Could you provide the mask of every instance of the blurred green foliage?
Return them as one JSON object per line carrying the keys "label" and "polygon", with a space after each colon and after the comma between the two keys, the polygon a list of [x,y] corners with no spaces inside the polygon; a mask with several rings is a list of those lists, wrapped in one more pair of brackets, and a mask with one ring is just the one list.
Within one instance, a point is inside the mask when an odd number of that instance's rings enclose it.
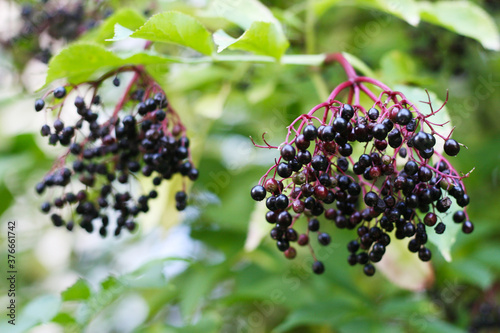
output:
{"label": "blurred green foliage", "polygon": [[[451,162],[464,173],[476,169],[465,182],[472,201],[468,211],[477,229],[470,235],[460,235],[451,250],[453,261],[448,264],[436,249],[432,262],[435,280],[431,288],[417,293],[399,288],[381,274],[369,279],[358,270],[348,266],[346,245],[351,232],[330,227],[332,245],[318,254],[328,268],[323,276],[311,276],[309,255],[301,250],[294,261],[286,260],[267,237],[251,252],[244,249],[251,220],[259,220],[267,233],[263,214],[249,197],[249,191],[278,154],[253,148],[248,136],[259,138],[264,131],[272,144],[282,143],[288,123],[315,105],[346,77],[339,66],[318,67],[283,65],[273,62],[219,62],[189,63],[177,60],[198,55],[178,45],[157,44],[155,55],[134,57],[137,62],[150,59],[149,71],[161,81],[172,103],[186,122],[201,176],[191,189],[192,205],[184,214],[174,213],[173,194],[176,189],[165,188],[153,214],[142,217],[140,230],[134,235],[102,240],[79,229],[70,235],[64,230],[55,230],[37,208],[41,201],[31,188],[50,166],[53,155],[45,141],[37,139],[37,130],[44,121],[41,117],[29,118],[35,125],[0,134],[0,212],[4,231],[8,219],[18,219],[18,326],[8,327],[2,314],[1,332],[24,332],[34,327],[71,332],[442,332],[498,332],[500,328],[500,220],[499,197],[500,69],[499,40],[500,6],[497,1],[465,1],[448,13],[450,1],[399,1],[271,0],[262,2],[273,15],[252,0],[249,4],[262,11],[260,19],[276,20],[291,44],[285,54],[347,52],[364,62],[380,80],[391,86],[402,85],[428,89],[443,101],[449,89],[448,111],[455,129],[454,137],[468,147]],[[237,17],[233,15],[245,1],[220,1],[210,4],[212,12],[179,1],[159,2],[154,11],[177,10],[196,17],[212,32],[222,28],[229,36],[239,37],[252,21],[251,9]],[[129,29],[139,28],[144,3],[127,0],[129,8],[82,37],[82,41],[102,43],[113,36],[111,28],[116,22]],[[2,123],[25,122],[33,110],[12,118],[17,111],[27,107],[18,100],[33,100],[39,94],[21,90],[22,82],[16,79],[16,93],[0,100]],[[279,57],[280,50],[256,47],[253,43],[246,50]],[[95,73],[87,68],[71,73],[70,67],[53,78],[84,74],[87,78]],[[1,51],[2,65],[16,75],[9,52]],[[117,11],[125,6],[125,1],[108,2]],[[156,56],[177,58],[172,61],[154,61]],[[67,253],[51,265],[51,255],[60,258],[60,251]],[[6,291],[6,282],[2,278],[0,285]],[[213,10],[225,19],[214,18]]]}

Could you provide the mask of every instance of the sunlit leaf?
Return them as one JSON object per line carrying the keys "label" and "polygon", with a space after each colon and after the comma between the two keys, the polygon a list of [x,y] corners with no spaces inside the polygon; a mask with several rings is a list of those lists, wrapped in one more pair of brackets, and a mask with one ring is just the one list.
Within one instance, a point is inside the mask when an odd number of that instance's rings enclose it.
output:
{"label": "sunlit leaf", "polygon": [[86,281],[82,279],[78,279],[77,282],[64,291],[61,294],[63,301],[84,300],[88,299],[90,297],[91,293],[90,287]]}
{"label": "sunlit leaf", "polygon": [[422,1],[418,3],[420,10],[422,20],[441,26],[449,30],[468,37],[475,39],[481,43],[485,48],[493,50],[500,50],[500,34],[491,16],[483,9],[473,2],[467,1],[442,1],[434,2]]}
{"label": "sunlit leaf", "polygon": [[174,43],[191,48],[209,56],[212,52],[213,47],[211,35],[201,23],[191,16],[179,12],[171,11],[155,15],[151,18],[138,30],[130,36],[136,38],[141,38],[156,42]]}

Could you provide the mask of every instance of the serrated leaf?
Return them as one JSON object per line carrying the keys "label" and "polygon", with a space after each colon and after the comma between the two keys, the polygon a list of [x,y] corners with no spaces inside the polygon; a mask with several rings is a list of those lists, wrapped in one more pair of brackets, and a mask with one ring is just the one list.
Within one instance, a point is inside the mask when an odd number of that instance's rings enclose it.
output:
{"label": "serrated leaf", "polygon": [[212,53],[213,46],[211,36],[204,26],[196,19],[186,14],[174,11],[170,11],[155,15],[148,20],[145,24],[130,36],[136,38],[141,38],[156,42],[173,43],[188,47],[207,55]]}
{"label": "serrated leaf", "polygon": [[146,18],[141,14],[135,10],[130,8],[124,8],[118,10],[112,15],[105,20],[102,24],[95,32],[91,32],[88,36],[84,36],[83,41],[87,40],[88,41],[92,40],[98,43],[102,43],[116,35],[116,24],[118,24],[122,27],[134,31],[140,27],[146,22]]}
{"label": "serrated leaf", "polygon": [[114,28],[114,34],[113,38],[109,39],[106,39],[106,41],[119,41],[128,38],[134,31],[124,27],[117,23]]}
{"label": "serrated leaf", "polygon": [[418,3],[421,19],[440,26],[449,30],[468,37],[475,39],[481,43],[485,48],[493,50],[500,50],[500,37],[498,29],[492,18],[487,12],[477,5],[468,1],[445,1],[433,2],[423,1]]}
{"label": "serrated leaf", "polygon": [[271,56],[278,59],[282,56],[290,44],[282,32],[274,24],[267,22],[254,22],[248,30],[233,43],[228,46],[232,49],[236,49],[253,52],[257,54]]}
{"label": "serrated leaf", "polygon": [[91,293],[90,287],[86,281],[82,279],[78,279],[74,284],[64,291],[61,294],[63,301],[84,300],[88,299],[90,297]]}
{"label": "serrated leaf", "polygon": [[90,80],[97,72],[101,72],[126,65],[138,65],[159,64],[177,61],[174,59],[146,52],[146,51],[130,55],[120,56],[108,50],[101,45],[89,43],[79,43],[70,45],[50,60],[45,86],[57,79],[65,78],[70,84],[78,84]]}
{"label": "serrated leaf", "polygon": [[236,39],[228,35],[224,30],[220,29],[215,32],[214,31],[213,38],[214,42],[217,46],[217,53],[219,53],[231,45],[236,42]]}
{"label": "serrated leaf", "polygon": [[268,22],[275,24],[278,29],[282,31],[281,25],[269,9],[257,0],[238,0],[234,1],[222,0],[212,0],[203,15],[211,17],[221,17],[237,25],[246,30],[250,28],[255,21]]}

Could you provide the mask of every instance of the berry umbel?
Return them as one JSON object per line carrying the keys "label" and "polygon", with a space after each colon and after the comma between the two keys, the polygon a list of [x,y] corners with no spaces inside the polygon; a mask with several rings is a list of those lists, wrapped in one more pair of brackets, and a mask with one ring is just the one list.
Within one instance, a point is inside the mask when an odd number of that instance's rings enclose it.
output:
{"label": "berry umbel", "polygon": [[[36,112],[44,110],[49,118],[52,113],[56,115],[54,120],[42,126],[40,135],[48,137],[49,144],[66,147],[66,151],[55,163],[53,167],[36,187],[36,191],[40,194],[47,192],[47,201],[40,206],[43,213],[50,214],[54,226],[64,226],[71,231],[76,223],[90,233],[96,228],[103,237],[108,234],[108,229],[113,228],[114,235],[119,235],[124,228],[130,231],[135,229],[138,214],[149,211],[149,203],[159,196],[154,188],[178,174],[192,181],[196,180],[199,174],[191,159],[186,129],[179,116],[171,106],[162,88],[140,67],[128,66],[106,74],[98,80],[77,85],[57,87],[35,102]],[[120,84],[117,73],[134,72],[123,95],[118,97],[111,111],[108,106],[102,103],[98,93],[105,80],[112,80],[115,87]],[[141,176],[152,178],[152,189],[141,195],[137,178]],[[177,210],[185,210],[188,199],[185,190],[180,190],[175,196]],[[63,120],[63,106],[71,104],[74,115],[67,115],[67,119],[77,119],[75,123],[69,124]],[[72,98],[70,92],[77,94]]]}
{"label": "berry umbel", "polygon": [[[256,147],[279,150],[280,156],[251,191],[252,199],[259,201],[266,200],[267,212],[265,218],[272,226],[271,237],[288,259],[294,258],[297,252],[293,245],[308,246],[314,259],[313,272],[319,275],[325,271],[324,264],[316,259],[313,247],[330,245],[331,237],[324,230],[327,223],[333,223],[337,228],[355,230],[355,238],[348,245],[348,264],[363,266],[363,271],[368,277],[375,274],[375,264],[382,259],[392,239],[410,238],[408,250],[417,254],[421,261],[431,260],[431,252],[427,246],[429,232],[444,233],[446,226],[442,221],[444,214],[452,214],[454,223],[461,223],[463,232],[468,234],[474,230],[465,208],[470,202],[462,179],[468,176],[459,174],[441,152],[453,157],[460,152],[460,144],[450,137],[452,133],[442,134],[438,129],[444,125],[434,123],[431,116],[441,111],[443,107],[434,110],[429,99],[430,114],[424,114],[401,92],[392,90],[384,84],[371,78],[358,76],[345,58],[335,53],[327,61],[339,61],[350,79],[335,88],[326,102],[319,104],[306,114],[302,114],[289,125],[285,141],[279,146],[271,146],[262,135],[265,145],[258,145],[252,140]],[[359,103],[362,92],[373,101],[368,105]],[[367,83],[382,90],[378,96],[368,88]],[[344,90],[348,91],[346,103],[337,99]],[[454,200],[463,210],[449,212]],[[357,143],[357,150],[352,148]]]}

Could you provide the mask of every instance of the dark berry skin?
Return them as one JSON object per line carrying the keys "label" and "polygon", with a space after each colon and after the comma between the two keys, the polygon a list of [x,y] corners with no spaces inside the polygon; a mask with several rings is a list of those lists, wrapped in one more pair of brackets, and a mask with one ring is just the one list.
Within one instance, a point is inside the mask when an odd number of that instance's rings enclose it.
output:
{"label": "dark berry skin", "polygon": [[453,216],[453,221],[456,223],[460,223],[466,220],[466,216],[464,212],[465,211],[456,211]]}
{"label": "dark berry skin", "polygon": [[309,230],[314,232],[319,230],[320,226],[320,224],[318,220],[316,219],[311,219],[308,224],[308,228]]}
{"label": "dark berry skin", "polygon": [[333,127],[337,133],[342,133],[346,131],[348,122],[346,119],[339,117],[337,117],[333,122]]}
{"label": "dark berry skin", "polygon": [[290,161],[293,159],[294,159],[296,153],[295,149],[292,145],[288,144],[285,144],[281,149],[281,155],[285,161]]}
{"label": "dark berry skin", "polygon": [[444,145],[444,150],[447,155],[451,156],[455,156],[459,153],[460,149],[460,146],[456,140],[452,139],[447,139]]}
{"label": "dark berry skin", "polygon": [[284,163],[283,162],[278,165],[277,170],[278,175],[283,178],[287,178],[291,176],[293,171],[293,170],[290,164]]}
{"label": "dark berry skin", "polygon": [[441,222],[437,224],[435,228],[435,232],[438,234],[443,234],[446,228],[446,225],[443,223]]}
{"label": "dark berry skin", "polygon": [[341,110],[341,114],[342,118],[349,120],[350,119],[354,116],[354,109],[351,105],[347,104],[344,104]]}
{"label": "dark berry skin", "polygon": [[330,236],[326,233],[319,233],[318,236],[318,240],[320,244],[325,246],[329,244],[331,241],[331,240]]}
{"label": "dark berry skin", "polygon": [[382,124],[377,124],[373,127],[372,131],[373,137],[379,140],[384,140],[387,136],[388,131],[386,127]]}
{"label": "dark berry skin", "polygon": [[262,201],[266,196],[266,191],[264,187],[260,185],[257,185],[253,187],[251,191],[251,197],[256,201]]}
{"label": "dark berry skin", "polygon": [[407,125],[412,119],[412,113],[408,109],[404,108],[398,111],[396,118],[396,122],[401,125]]}
{"label": "dark berry skin", "polygon": [[45,102],[41,99],[37,99],[35,102],[35,109],[37,112],[42,110],[44,108],[45,104]]}
{"label": "dark berry skin", "polygon": [[314,273],[319,275],[320,274],[324,273],[325,269],[323,263],[320,261],[315,261],[312,266],[312,269]]}
{"label": "dark berry skin", "polygon": [[472,222],[470,221],[465,221],[462,225],[462,230],[465,234],[469,234],[473,232],[474,228],[474,226]]}
{"label": "dark berry skin", "polygon": [[432,255],[430,250],[424,247],[418,251],[418,255],[419,259],[425,262],[429,261],[431,259]]}
{"label": "dark berry skin", "polygon": [[368,118],[374,121],[378,119],[379,115],[379,111],[375,108],[370,108],[368,111]]}
{"label": "dark berry skin", "polygon": [[364,201],[367,206],[371,207],[375,206],[378,200],[378,195],[374,192],[371,191],[367,193],[364,198]]}
{"label": "dark berry skin", "polygon": [[375,273],[375,267],[371,264],[366,264],[363,269],[364,274],[368,276],[373,276]]}
{"label": "dark berry skin", "polygon": [[315,140],[318,134],[318,132],[317,128],[313,125],[307,125],[303,130],[303,134],[305,139],[310,141]]}
{"label": "dark berry skin", "polygon": [[55,89],[54,89],[53,93],[55,98],[61,99],[62,98],[66,95],[66,91],[65,87],[60,86]]}

